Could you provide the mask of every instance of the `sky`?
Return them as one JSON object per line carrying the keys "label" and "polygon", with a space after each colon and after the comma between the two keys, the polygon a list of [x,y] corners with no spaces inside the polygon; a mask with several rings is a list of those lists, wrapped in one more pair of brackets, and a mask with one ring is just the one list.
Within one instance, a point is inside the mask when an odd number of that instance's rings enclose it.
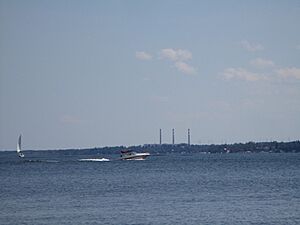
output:
{"label": "sky", "polygon": [[23,134],[23,149],[45,149],[88,148],[108,146],[151,144],[159,142],[159,129],[162,129],[163,143],[172,143],[172,128],[175,128],[175,142],[180,143],[187,141],[187,129],[191,128],[191,143],[196,144],[227,143],[257,141],[281,141],[300,140],[300,1],[287,0],[219,1],[144,0],[110,1],[28,1],[0,0],[0,150],[15,150],[18,135]]}

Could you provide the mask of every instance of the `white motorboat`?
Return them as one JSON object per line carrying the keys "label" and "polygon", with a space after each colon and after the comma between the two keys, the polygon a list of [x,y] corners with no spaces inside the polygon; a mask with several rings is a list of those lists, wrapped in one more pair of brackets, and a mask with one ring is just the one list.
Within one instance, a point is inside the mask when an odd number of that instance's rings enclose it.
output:
{"label": "white motorboat", "polygon": [[150,153],[145,152],[143,153],[139,153],[129,150],[125,150],[121,151],[120,159],[123,160],[143,160],[149,156],[150,156]]}

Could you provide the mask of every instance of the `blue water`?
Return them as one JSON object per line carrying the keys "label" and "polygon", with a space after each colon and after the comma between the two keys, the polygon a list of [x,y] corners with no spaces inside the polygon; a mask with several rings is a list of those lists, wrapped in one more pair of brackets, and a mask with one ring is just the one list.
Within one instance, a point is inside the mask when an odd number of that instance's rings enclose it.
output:
{"label": "blue water", "polygon": [[[172,154],[153,156],[143,161],[78,162],[78,158],[90,158],[90,155],[74,155],[61,151],[54,153],[40,151],[31,153],[31,161],[21,161],[11,152],[0,152],[0,224],[130,224],[221,224],[300,224],[300,154],[286,153],[270,154],[266,153],[252,154]],[[105,155],[105,158],[115,158],[115,155]]]}

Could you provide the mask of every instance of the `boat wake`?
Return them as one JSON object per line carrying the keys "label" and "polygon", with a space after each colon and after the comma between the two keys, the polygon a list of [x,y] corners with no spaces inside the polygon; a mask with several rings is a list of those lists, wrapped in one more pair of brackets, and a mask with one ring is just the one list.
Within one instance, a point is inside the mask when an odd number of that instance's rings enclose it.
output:
{"label": "boat wake", "polygon": [[109,159],[105,158],[99,158],[101,159],[97,158],[91,158],[89,159],[80,159],[77,161],[90,162],[100,162],[111,161]]}
{"label": "boat wake", "polygon": [[59,163],[59,161],[55,160],[42,160],[42,162],[51,163]]}
{"label": "boat wake", "polygon": [[33,160],[27,159],[22,161],[25,163],[59,163],[59,161],[55,160]]}

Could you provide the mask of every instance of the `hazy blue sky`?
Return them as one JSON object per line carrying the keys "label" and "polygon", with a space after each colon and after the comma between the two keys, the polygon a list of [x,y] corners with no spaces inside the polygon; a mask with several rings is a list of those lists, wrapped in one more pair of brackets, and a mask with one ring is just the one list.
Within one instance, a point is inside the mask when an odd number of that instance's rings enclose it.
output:
{"label": "hazy blue sky", "polygon": [[223,143],[271,140],[299,140],[300,131],[300,1],[137,1],[0,1],[0,149],[14,149],[19,133],[23,134],[24,149],[84,148],[88,147],[158,143],[159,128],[163,128],[163,142],[171,143],[171,129],[176,128],[176,142],[185,142],[187,129],[191,129],[192,143]]}

